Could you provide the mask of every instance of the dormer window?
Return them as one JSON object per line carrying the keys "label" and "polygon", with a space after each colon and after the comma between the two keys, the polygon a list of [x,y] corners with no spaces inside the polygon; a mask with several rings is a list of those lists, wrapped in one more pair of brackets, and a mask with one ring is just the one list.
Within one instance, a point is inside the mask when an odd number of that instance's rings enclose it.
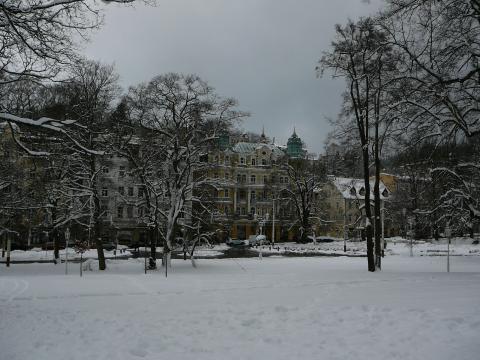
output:
{"label": "dormer window", "polygon": [[356,194],[356,190],[353,186],[350,190],[350,195],[355,196]]}
{"label": "dormer window", "polygon": [[388,190],[386,189],[384,189],[382,193],[383,197],[388,197],[389,195]]}
{"label": "dormer window", "polygon": [[243,165],[245,164],[245,159],[246,158],[242,157],[240,159],[240,164]]}
{"label": "dormer window", "polygon": [[362,187],[359,192],[360,195],[363,196],[365,195],[365,191],[364,187]]}

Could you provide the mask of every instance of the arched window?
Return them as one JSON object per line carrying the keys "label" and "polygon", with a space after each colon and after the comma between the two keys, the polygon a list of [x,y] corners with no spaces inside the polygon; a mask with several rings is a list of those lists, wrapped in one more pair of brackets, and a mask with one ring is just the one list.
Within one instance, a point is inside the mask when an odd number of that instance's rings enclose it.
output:
{"label": "arched window", "polygon": [[262,159],[262,165],[265,166],[267,165],[267,163],[266,159]]}

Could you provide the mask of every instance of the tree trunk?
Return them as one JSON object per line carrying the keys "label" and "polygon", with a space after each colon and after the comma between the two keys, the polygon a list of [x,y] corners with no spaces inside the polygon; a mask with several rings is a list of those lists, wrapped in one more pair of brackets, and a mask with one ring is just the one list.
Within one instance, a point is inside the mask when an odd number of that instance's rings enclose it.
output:
{"label": "tree trunk", "polygon": [[157,243],[156,238],[157,230],[156,232],[156,227],[153,227],[149,229],[150,246],[150,250],[149,269],[153,270],[157,268],[156,263],[156,245]]}
{"label": "tree trunk", "polygon": [[372,218],[370,202],[370,190],[369,167],[369,160],[368,145],[364,145],[362,150],[363,156],[363,169],[364,175],[365,195],[364,199],[365,199],[364,207],[365,205],[366,227],[366,233],[367,249],[368,271],[375,272],[374,246],[372,236]]}
{"label": "tree trunk", "polygon": [[[381,221],[381,214],[380,185],[380,169],[379,146],[379,137],[378,130],[379,124],[377,119],[375,123],[375,140],[374,153],[375,173],[374,196],[374,214],[375,220],[374,224],[375,232],[375,266],[377,270],[381,270],[381,234],[382,230]],[[377,110],[377,117],[378,115],[378,108]]]}
{"label": "tree trunk", "polygon": [[[93,194],[93,210],[94,228],[93,226],[94,234],[94,239],[97,250],[97,253],[99,265],[99,270],[106,270],[106,265],[102,241],[101,237],[100,208],[100,202],[98,192],[97,184],[97,180],[96,175],[93,180],[92,188]],[[96,174],[96,164],[95,155],[90,155],[90,168],[91,174]]]}
{"label": "tree trunk", "polygon": [[[54,261],[56,265],[59,258],[59,250],[60,246],[59,241],[59,234],[57,229],[53,227],[52,232],[52,234],[54,246]],[[56,211],[56,205],[57,207],[56,201],[51,205],[53,205],[52,212],[52,216],[51,221],[52,219],[52,224],[55,224],[57,216]]]}

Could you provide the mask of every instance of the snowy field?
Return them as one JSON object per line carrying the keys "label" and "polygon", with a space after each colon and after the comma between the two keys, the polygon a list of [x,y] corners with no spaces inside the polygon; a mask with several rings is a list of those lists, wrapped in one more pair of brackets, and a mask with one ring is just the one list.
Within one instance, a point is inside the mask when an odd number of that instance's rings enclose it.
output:
{"label": "snowy field", "polygon": [[0,358],[8,360],[111,359],[350,359],[478,359],[480,352],[480,256],[452,257],[451,273],[445,273],[446,257],[409,257],[397,256],[385,258],[384,269],[381,273],[367,273],[365,258],[329,257],[304,258],[222,259],[199,260],[197,269],[192,268],[189,261],[174,260],[167,280],[161,271],[143,274],[143,263],[141,259],[109,260],[107,272],[87,271],[80,279],[77,264],[71,264],[69,276],[64,275],[64,265],[42,264],[16,264],[10,268],[0,267]]}
{"label": "snowy field", "polygon": [[[294,243],[281,243],[277,244],[273,247],[267,245],[250,248],[251,251],[261,252],[265,255],[278,255],[295,256],[299,255],[303,256],[308,255],[333,255],[366,256],[366,242],[355,242],[347,241],[347,251],[345,254],[343,248],[344,244],[343,240],[337,240],[332,242],[300,244]],[[442,239],[438,242],[431,239],[428,241],[413,241],[413,256],[445,256],[447,251],[447,246],[446,239]],[[54,257],[53,249],[46,251],[39,248],[34,248],[28,251],[16,250],[11,252],[11,260],[15,262],[38,261],[52,261]],[[480,245],[472,245],[472,238],[453,238],[450,247],[450,254],[453,256],[480,256]],[[410,256],[410,241],[397,237],[399,238],[387,238],[386,255],[399,255]],[[219,257],[231,247],[224,244],[217,244],[212,247],[197,247],[195,251],[195,257],[208,258]],[[83,258],[97,259],[97,249],[91,249],[83,254]],[[126,246],[121,246],[124,252],[117,251],[116,255],[119,257],[131,257],[132,253],[128,250]],[[73,248],[69,248],[68,253],[68,258],[78,260],[81,256],[75,252]],[[104,252],[106,259],[114,259],[115,255],[113,251],[105,251]],[[65,249],[59,251],[61,260],[65,260]],[[143,252],[149,252],[151,248],[140,247],[139,250]],[[163,247],[157,247],[157,253],[163,252]],[[0,263],[4,263],[6,259],[0,257]]]}

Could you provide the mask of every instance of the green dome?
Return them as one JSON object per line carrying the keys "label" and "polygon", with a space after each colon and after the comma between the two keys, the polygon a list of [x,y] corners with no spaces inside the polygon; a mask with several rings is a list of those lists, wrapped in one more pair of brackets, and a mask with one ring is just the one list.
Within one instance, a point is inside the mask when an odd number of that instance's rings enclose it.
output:
{"label": "green dome", "polygon": [[288,139],[287,144],[287,155],[292,158],[300,158],[304,157],[303,143],[301,139],[296,133],[295,128],[292,136]]}

